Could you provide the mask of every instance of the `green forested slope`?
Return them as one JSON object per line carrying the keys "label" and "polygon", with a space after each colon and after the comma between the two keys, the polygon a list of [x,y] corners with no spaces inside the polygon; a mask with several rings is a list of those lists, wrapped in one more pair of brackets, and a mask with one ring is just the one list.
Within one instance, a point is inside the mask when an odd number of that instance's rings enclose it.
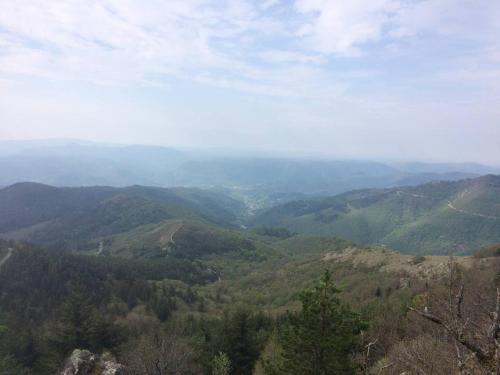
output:
{"label": "green forested slope", "polygon": [[233,253],[245,258],[254,259],[265,257],[272,250],[257,236],[253,236],[247,232],[226,229],[217,226],[190,220],[176,220],[163,221],[157,224],[150,224],[138,227],[128,232],[113,236],[104,239],[104,254],[109,255],[130,258],[166,258],[173,257],[185,259],[202,259],[207,255]]}
{"label": "green forested slope", "polygon": [[465,253],[482,246],[500,241],[500,176],[487,175],[483,177],[455,182],[440,182],[411,187],[377,190],[366,190],[351,192],[328,198],[293,202],[273,208],[261,214],[253,220],[256,225],[284,226],[290,230],[298,232],[334,235],[365,244],[382,244],[403,251],[418,254],[432,254]]}
{"label": "green forested slope", "polygon": [[240,202],[220,194],[197,189],[177,188],[170,189],[134,186],[126,188],[94,187],[76,188],[59,188],[33,183],[21,183],[0,190],[0,237],[26,240],[36,243],[63,248],[67,250],[88,249],[90,244],[94,243],[104,237],[129,231],[139,226],[159,222],[170,219],[186,219],[226,226],[230,226],[236,221],[243,206]]}
{"label": "green forested slope", "polygon": [[[58,188],[32,183],[23,183],[0,189],[0,237],[18,239],[69,250],[97,250],[102,240],[107,250],[137,256],[152,251],[158,256],[164,256],[166,250],[195,255],[224,252],[228,249],[253,249],[246,241],[250,234],[243,231],[226,231],[242,223],[245,207],[241,202],[218,193],[188,188],[174,188],[170,189],[135,186],[124,188],[97,187],[79,188]],[[489,175],[478,178],[452,182],[436,182],[418,186],[383,189],[359,190],[331,197],[296,201],[274,207],[252,218],[250,223],[256,227],[284,227],[293,232],[335,236],[363,244],[379,244],[413,254],[465,254],[477,248],[500,241],[500,176]]]}

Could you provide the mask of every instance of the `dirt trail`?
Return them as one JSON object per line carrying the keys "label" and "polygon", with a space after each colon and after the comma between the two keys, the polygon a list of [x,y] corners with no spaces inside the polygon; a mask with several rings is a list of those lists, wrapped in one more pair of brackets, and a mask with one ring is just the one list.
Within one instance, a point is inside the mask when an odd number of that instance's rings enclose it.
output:
{"label": "dirt trail", "polygon": [[493,216],[487,215],[479,213],[456,208],[453,204],[453,203],[449,201],[447,204],[447,205],[449,208],[458,212],[470,215],[485,218],[492,219],[494,220],[499,218],[495,216]]}
{"label": "dirt trail", "polygon": [[4,263],[5,264],[8,260],[12,255],[13,251],[13,249],[12,248],[8,248],[8,252],[7,253],[0,261],[0,270]]}
{"label": "dirt trail", "polygon": [[184,223],[180,223],[180,224],[171,234],[170,238],[170,242],[171,244],[175,244],[174,237],[175,234],[183,227]]}
{"label": "dirt trail", "polygon": [[[500,218],[496,216],[487,215],[479,213],[456,208],[451,201],[447,201],[447,207],[457,212],[470,215],[495,220]],[[397,195],[405,194],[410,195],[414,197],[429,199],[434,199],[431,197],[427,196],[418,194],[414,194],[398,190]],[[468,192],[463,192],[460,194],[460,198],[463,198],[466,194]]]}
{"label": "dirt trail", "polygon": [[184,226],[184,222],[181,220],[179,220],[169,225],[168,229],[166,231],[164,226],[160,226],[154,231],[164,231],[159,239],[159,242],[164,245],[174,245],[175,243],[174,237],[177,232]]}
{"label": "dirt trail", "polygon": [[399,190],[395,192],[399,196],[403,194],[409,195],[413,197],[422,198],[433,198],[431,197],[419,194],[410,193]]}

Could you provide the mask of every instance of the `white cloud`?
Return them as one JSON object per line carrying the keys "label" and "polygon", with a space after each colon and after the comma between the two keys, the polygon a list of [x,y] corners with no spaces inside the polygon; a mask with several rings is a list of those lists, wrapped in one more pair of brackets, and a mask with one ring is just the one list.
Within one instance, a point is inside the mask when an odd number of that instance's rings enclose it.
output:
{"label": "white cloud", "polygon": [[318,64],[323,63],[327,60],[324,57],[318,54],[309,54],[292,51],[275,49],[262,52],[259,55],[261,59],[265,62],[272,63],[287,63],[310,64]]}
{"label": "white cloud", "polygon": [[500,2],[487,0],[470,1],[466,0],[348,0],[296,0],[295,7],[297,11],[307,17],[307,21],[298,28],[298,35],[306,39],[310,48],[324,54],[346,56],[359,56],[367,44],[375,42],[389,43],[404,38],[415,37],[446,38],[452,42],[468,42],[499,44],[500,24]]}
{"label": "white cloud", "polygon": [[[346,80],[341,78],[353,72],[329,72],[328,63],[337,57],[362,56],[370,59],[368,48],[375,42],[399,49],[412,38],[417,39],[423,34],[439,35],[449,39],[470,40],[498,46],[500,3],[493,1],[439,0],[297,0],[293,3],[274,0],[259,1],[241,0],[151,0],[144,2],[133,0],[70,0],[62,2],[38,0],[0,1],[0,73],[32,75],[53,79],[83,80],[96,83],[125,85],[131,83],[161,85],[165,77],[212,77],[203,81],[207,84],[225,81],[225,86],[230,87],[229,81],[234,80],[236,86],[243,87],[242,82],[251,82],[262,76],[281,75],[305,65],[320,72],[299,79],[328,76],[340,85],[346,86]],[[268,85],[268,91],[287,92],[285,87],[273,88]],[[252,82],[256,87],[264,88],[268,82]],[[267,81],[272,84],[289,77]],[[307,86],[315,85],[310,82],[303,82]]]}
{"label": "white cloud", "polygon": [[[257,135],[253,142],[286,148],[286,144],[295,143],[297,147],[344,148],[360,152],[376,143],[388,149],[397,143],[418,155],[427,137],[424,130],[439,127],[441,144],[446,142],[450,133],[459,145],[461,132],[471,123],[480,128],[473,137],[479,142],[482,134],[491,134],[484,144],[498,143],[498,101],[500,97],[500,2],[488,0],[211,0],[73,0],[57,1],[35,0],[0,0],[0,137],[21,132],[42,134],[51,128],[51,136],[64,135],[121,134],[126,142],[127,131],[117,131],[129,127],[132,141],[144,137],[146,122],[155,123],[147,134],[155,139],[165,126],[164,138],[182,139],[188,145],[196,135],[201,145],[208,139],[219,140],[220,133],[210,135],[213,129],[228,134],[227,144],[234,145],[234,134],[247,132],[241,127],[251,127]],[[462,124],[459,132],[454,124]],[[241,142],[251,141],[247,136]]]}
{"label": "white cloud", "polygon": [[394,37],[431,35],[437,37],[459,38],[465,41],[488,42],[498,42],[498,31],[500,31],[500,5],[499,1],[481,0],[472,1],[464,0],[424,0],[426,1],[409,2],[401,6],[394,20],[394,28],[391,33]]}
{"label": "white cloud", "polygon": [[389,23],[394,15],[400,8],[399,2],[394,0],[372,0],[368,1],[360,0],[339,1],[323,0],[297,0],[295,5],[298,12],[311,16],[311,20],[299,29],[299,35],[306,37],[313,49],[327,54],[354,55],[361,53],[359,47],[365,43],[378,40],[382,35],[383,28]]}
{"label": "white cloud", "polygon": [[101,81],[137,81],[149,74],[160,74],[193,67],[207,67],[218,66],[227,60],[224,49],[214,47],[215,40],[236,39],[243,33],[255,28],[263,22],[257,19],[252,6],[244,2],[230,1],[220,7],[201,0],[187,1],[152,1],[144,2],[120,0],[49,2],[37,0],[20,0],[19,2],[1,1],[0,26],[3,51],[0,57],[0,70],[4,72],[44,74],[50,76]]}

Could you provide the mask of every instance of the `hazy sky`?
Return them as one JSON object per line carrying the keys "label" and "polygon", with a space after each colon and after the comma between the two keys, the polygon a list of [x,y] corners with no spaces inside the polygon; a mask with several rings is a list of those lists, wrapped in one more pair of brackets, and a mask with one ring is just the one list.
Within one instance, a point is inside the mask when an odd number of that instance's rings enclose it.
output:
{"label": "hazy sky", "polygon": [[0,0],[0,139],[43,138],[63,137],[112,142],[156,144],[185,147],[221,147],[325,153],[343,157],[439,160],[469,160],[500,164],[500,0],[269,0],[265,1],[145,0]]}

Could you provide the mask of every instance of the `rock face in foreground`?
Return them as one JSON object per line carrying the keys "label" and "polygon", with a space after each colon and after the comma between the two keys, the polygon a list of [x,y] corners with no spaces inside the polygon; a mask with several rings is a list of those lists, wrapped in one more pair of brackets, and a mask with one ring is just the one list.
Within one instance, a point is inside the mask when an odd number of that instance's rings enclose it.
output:
{"label": "rock face in foreground", "polygon": [[116,362],[116,359],[108,353],[105,353],[101,356],[94,354],[87,350],[75,349],[69,358],[65,362],[64,366],[59,375],[124,375],[124,366]]}

